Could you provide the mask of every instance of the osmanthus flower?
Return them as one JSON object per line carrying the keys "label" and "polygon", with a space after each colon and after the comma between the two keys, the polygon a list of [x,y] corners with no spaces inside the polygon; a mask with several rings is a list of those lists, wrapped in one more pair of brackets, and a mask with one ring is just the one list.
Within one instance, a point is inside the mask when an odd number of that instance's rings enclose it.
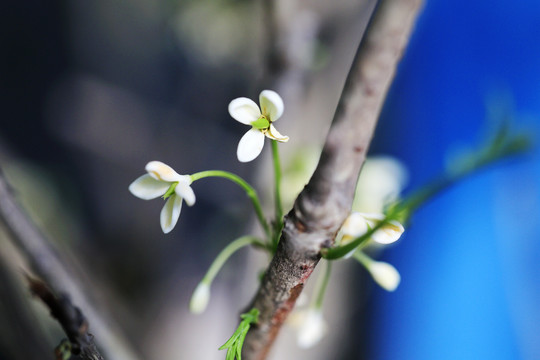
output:
{"label": "osmanthus flower", "polygon": [[[365,234],[370,229],[377,225],[376,224],[385,219],[384,214],[352,212],[344,223],[341,229],[343,236],[341,243],[343,245]],[[380,244],[389,244],[398,240],[404,231],[404,227],[396,220],[390,220],[390,221],[377,230],[371,237],[372,240]]]}
{"label": "osmanthus flower", "polygon": [[249,125],[252,127],[240,140],[237,150],[237,157],[240,162],[248,162],[254,160],[262,151],[265,137],[282,142],[287,142],[290,137],[280,134],[272,123],[276,121],[282,116],[284,109],[283,99],[275,92],[271,90],[263,90],[259,96],[259,101],[260,107],[251,99],[244,97],[237,98],[231,101],[228,107],[229,113],[234,119],[243,124]]}
{"label": "osmanthus flower", "polygon": [[195,195],[190,185],[192,182],[190,175],[180,175],[168,165],[158,161],[151,161],[146,165],[145,169],[148,173],[136,179],[129,187],[129,191],[135,196],[144,200],[148,200],[160,197],[160,196],[167,200],[160,214],[160,223],[164,233],[168,233],[173,229],[177,222],[180,215],[183,199],[190,206],[195,203]]}

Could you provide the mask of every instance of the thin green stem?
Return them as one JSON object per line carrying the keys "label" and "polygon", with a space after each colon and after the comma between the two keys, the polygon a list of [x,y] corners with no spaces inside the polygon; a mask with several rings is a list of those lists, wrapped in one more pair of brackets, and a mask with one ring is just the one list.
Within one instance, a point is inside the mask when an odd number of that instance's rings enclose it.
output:
{"label": "thin green stem", "polygon": [[274,169],[275,181],[275,224],[273,240],[274,248],[277,248],[277,244],[279,241],[280,234],[283,226],[283,211],[281,199],[281,193],[280,189],[281,185],[281,168],[278,147],[278,143],[275,139],[271,141],[272,147],[272,152]]}
{"label": "thin green stem", "polygon": [[226,246],[219,254],[213,262],[207,272],[203,278],[201,282],[204,282],[210,285],[225,263],[229,258],[233,254],[240,249],[248,245],[256,245],[256,246],[265,248],[267,247],[256,238],[252,236],[243,236],[233,241]]}
{"label": "thin green stem", "polygon": [[326,266],[324,272],[321,277],[317,278],[318,282],[316,288],[316,296],[313,303],[312,307],[316,309],[321,309],[324,297],[330,277],[331,273],[331,262],[326,261]]}
{"label": "thin green stem", "polygon": [[332,260],[340,258],[344,256],[354,249],[368,241],[372,234],[391,220],[396,220],[403,223],[407,222],[416,210],[432,198],[463,179],[504,158],[524,152],[530,147],[530,140],[525,136],[519,134],[511,136],[502,131],[495,139],[469,159],[466,165],[452,172],[448,172],[439,178],[424,186],[388,209],[385,219],[379,222],[365,234],[345,245],[321,250],[321,255],[328,260]]}
{"label": "thin green stem", "polygon": [[369,269],[369,266],[374,260],[369,257],[361,251],[355,251],[355,253],[353,255],[354,258],[359,262],[367,269]]}
{"label": "thin green stem", "polygon": [[327,260],[335,260],[343,257],[352,251],[368,241],[373,234],[380,228],[389,222],[389,221],[394,219],[390,214],[386,216],[387,217],[376,224],[363,235],[344,245],[326,249],[321,249],[321,256]]}
{"label": "thin green stem", "polygon": [[272,234],[269,226],[264,216],[260,202],[257,194],[254,188],[248,183],[244,180],[238,176],[232,173],[226,171],[216,170],[209,170],[200,172],[190,175],[193,182],[203,178],[212,177],[219,177],[227,179],[235,183],[244,189],[247,195],[251,200],[255,210],[258,219],[267,237],[270,239]]}

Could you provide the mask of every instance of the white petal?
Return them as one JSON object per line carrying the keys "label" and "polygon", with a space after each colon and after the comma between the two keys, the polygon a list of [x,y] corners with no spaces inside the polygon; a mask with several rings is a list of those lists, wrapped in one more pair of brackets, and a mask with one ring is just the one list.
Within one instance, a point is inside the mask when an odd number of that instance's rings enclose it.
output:
{"label": "white petal", "polygon": [[148,174],[145,174],[136,179],[129,187],[129,191],[135,196],[144,200],[148,200],[156,198],[165,194],[168,189],[170,185],[169,183],[157,180]]}
{"label": "white petal", "polygon": [[354,238],[361,236],[368,231],[368,225],[366,220],[364,216],[360,213],[354,212],[346,219],[342,227],[343,234]]}
{"label": "white petal", "polygon": [[375,261],[369,265],[368,269],[372,276],[375,281],[383,288],[388,291],[394,291],[398,286],[401,280],[400,275],[396,268],[390,264],[385,262]]}
{"label": "white petal", "polygon": [[376,242],[382,244],[390,244],[398,240],[401,236],[404,231],[404,227],[398,222],[392,219],[391,221],[384,225],[372,235],[372,239]]}
{"label": "white petal", "polygon": [[264,145],[264,134],[259,130],[252,128],[242,137],[239,143],[237,150],[237,157],[240,162],[247,162],[251,161],[257,157],[261,152]]}
{"label": "white petal", "polygon": [[265,135],[269,138],[282,142],[287,142],[289,139],[289,137],[284,135],[280,134],[274,126],[275,125],[270,124],[270,126],[268,130],[266,131]]}
{"label": "white petal", "polygon": [[180,181],[175,188],[175,193],[180,197],[184,199],[189,206],[192,206],[195,202],[196,198],[194,193],[192,189],[187,182],[181,181]]}
{"label": "white petal", "polygon": [[271,122],[278,120],[282,116],[284,109],[284,104],[282,99],[275,91],[269,90],[265,90],[260,93],[259,98],[261,109],[262,114],[268,117]]}
{"label": "white petal", "polygon": [[364,213],[360,212],[359,214],[363,216],[366,220],[372,224],[377,223],[385,219],[385,215],[380,213]]}
{"label": "white petal", "polygon": [[180,181],[184,176],[180,175],[173,169],[169,166],[159,161],[151,161],[146,165],[145,169],[154,179],[172,182]]}
{"label": "white petal", "polygon": [[160,221],[162,229],[165,234],[169,233],[175,226],[177,222],[180,215],[182,204],[182,198],[173,194],[167,200],[160,214]]}
{"label": "white petal", "polygon": [[236,120],[243,124],[250,125],[254,121],[256,121],[261,115],[260,109],[254,101],[248,98],[241,97],[235,99],[231,101],[228,107],[229,114]]}

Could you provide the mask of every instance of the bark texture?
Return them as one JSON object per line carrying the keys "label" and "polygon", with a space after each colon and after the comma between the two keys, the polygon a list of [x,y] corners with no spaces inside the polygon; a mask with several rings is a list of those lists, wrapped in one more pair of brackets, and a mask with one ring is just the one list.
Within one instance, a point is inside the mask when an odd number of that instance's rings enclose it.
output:
{"label": "bark texture", "polygon": [[243,358],[250,360],[261,360],[266,358],[282,324],[292,309],[307,280],[320,259],[320,250],[332,245],[337,232],[350,211],[357,179],[362,166],[388,89],[421,7],[422,0],[382,0],[376,8],[357,51],[343,91],[318,165],[311,179],[297,199],[293,208],[285,218],[284,228],[278,248],[251,306],[260,310],[259,323],[251,328],[244,343]]}

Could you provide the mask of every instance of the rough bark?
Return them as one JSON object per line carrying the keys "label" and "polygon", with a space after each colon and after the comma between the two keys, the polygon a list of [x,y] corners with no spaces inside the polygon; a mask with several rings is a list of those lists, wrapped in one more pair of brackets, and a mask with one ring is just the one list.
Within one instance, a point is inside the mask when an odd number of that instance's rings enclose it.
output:
{"label": "rough bark", "polygon": [[307,280],[320,259],[320,250],[332,245],[336,233],[349,213],[358,176],[366,155],[384,99],[421,7],[422,0],[382,0],[377,7],[359,46],[338,105],[318,166],[309,182],[297,199],[293,208],[285,218],[285,224],[278,248],[251,306],[260,310],[259,323],[251,328],[244,343],[243,356],[247,360],[265,359],[284,321],[292,309]]}

